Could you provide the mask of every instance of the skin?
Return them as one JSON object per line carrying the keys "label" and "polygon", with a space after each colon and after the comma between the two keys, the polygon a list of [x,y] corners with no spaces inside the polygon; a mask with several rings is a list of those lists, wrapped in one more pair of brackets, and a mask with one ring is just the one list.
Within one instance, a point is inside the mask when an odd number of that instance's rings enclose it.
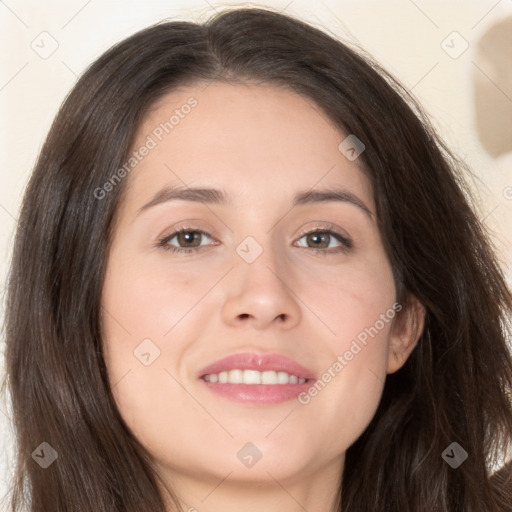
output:
{"label": "skin", "polygon": [[[356,161],[349,161],[337,148],[345,137],[309,99],[287,90],[265,85],[212,83],[181,87],[164,96],[147,114],[139,129],[133,148],[140,148],[157,127],[193,96],[198,103],[125,178],[129,182],[118,213],[102,296],[105,357],[114,396],[123,419],[154,460],[164,486],[178,490],[185,510],[221,511],[329,511],[343,471],[345,453],[371,421],[380,400],[386,375],[399,369],[415,347],[423,326],[424,308],[416,301],[382,329],[306,406],[295,400],[264,406],[235,402],[212,393],[196,375],[202,367],[235,352],[276,352],[288,356],[321,376],[350,346],[357,335],[372,325],[397,301],[392,271],[377,227],[371,185]],[[183,185],[222,188],[232,201],[224,206],[183,200],[166,202],[137,213],[163,186]],[[341,187],[357,196],[373,214],[349,202],[328,202],[291,207],[292,195],[301,190]],[[175,237],[166,244],[176,247],[202,246],[198,253],[174,253],[158,246],[158,240],[184,226],[209,232],[192,242]],[[353,241],[353,247],[345,252],[333,252],[344,245],[331,235],[316,243],[325,254],[314,253],[315,242],[303,234],[330,226]],[[149,337],[161,353],[148,367],[133,355],[138,345]],[[264,251],[250,264],[238,255],[236,247],[250,235]],[[262,453],[262,458],[249,469],[237,457],[237,452],[249,441]]]}

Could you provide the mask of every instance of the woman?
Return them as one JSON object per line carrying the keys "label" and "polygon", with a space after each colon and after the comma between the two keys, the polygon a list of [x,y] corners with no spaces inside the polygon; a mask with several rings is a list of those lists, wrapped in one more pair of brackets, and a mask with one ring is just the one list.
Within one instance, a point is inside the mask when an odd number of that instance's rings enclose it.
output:
{"label": "woman", "polygon": [[55,120],[26,191],[14,250],[7,309],[7,372],[13,407],[19,457],[11,510],[20,510],[26,488],[29,511],[128,511],[215,510],[401,511],[510,511],[510,472],[489,476],[512,440],[512,358],[506,342],[512,301],[487,236],[471,208],[462,173],[464,169],[439,140],[418,105],[396,81],[376,65],[320,31],[284,15],[256,8],[221,13],[203,25],[168,21],[139,32],[106,52],[79,80]]}

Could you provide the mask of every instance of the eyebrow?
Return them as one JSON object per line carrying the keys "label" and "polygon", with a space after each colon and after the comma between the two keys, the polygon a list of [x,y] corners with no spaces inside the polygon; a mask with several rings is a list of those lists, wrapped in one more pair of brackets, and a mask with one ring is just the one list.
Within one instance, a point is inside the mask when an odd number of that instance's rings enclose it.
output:
{"label": "eyebrow", "polygon": [[[160,204],[176,200],[181,200],[205,203],[215,205],[232,205],[232,202],[224,191],[212,188],[192,187],[179,187],[166,187],[157,192],[151,200],[145,204],[137,211],[136,216],[150,208]],[[292,198],[292,207],[303,205],[336,201],[352,204],[360,208],[372,221],[375,214],[367,207],[361,199],[351,192],[344,189],[333,188],[325,189],[308,190],[299,192]]]}

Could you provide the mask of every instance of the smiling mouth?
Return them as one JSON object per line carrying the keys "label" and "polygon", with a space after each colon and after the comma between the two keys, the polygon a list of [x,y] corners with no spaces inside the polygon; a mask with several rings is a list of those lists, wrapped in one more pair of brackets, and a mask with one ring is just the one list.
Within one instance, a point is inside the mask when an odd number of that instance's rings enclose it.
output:
{"label": "smiling mouth", "polygon": [[262,371],[247,369],[233,369],[228,371],[222,371],[218,373],[213,373],[207,374],[202,377],[203,380],[210,383],[229,384],[265,385],[276,385],[299,384],[303,384],[311,380],[306,378],[297,376],[284,371],[274,371],[272,370]]}
{"label": "smiling mouth", "polygon": [[198,379],[209,391],[225,399],[242,404],[261,406],[272,406],[295,399],[309,388],[316,379],[315,373],[289,357],[276,353],[243,352],[229,355],[201,369],[197,374]]}

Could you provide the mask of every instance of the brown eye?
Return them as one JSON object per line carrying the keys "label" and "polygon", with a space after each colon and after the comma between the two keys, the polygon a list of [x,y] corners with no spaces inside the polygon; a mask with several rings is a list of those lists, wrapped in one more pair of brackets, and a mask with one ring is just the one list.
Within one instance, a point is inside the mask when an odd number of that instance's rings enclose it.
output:
{"label": "brown eye", "polygon": [[331,240],[331,236],[327,233],[323,232],[315,232],[317,233],[312,233],[305,235],[307,242],[313,244],[317,248],[328,248]]}
{"label": "brown eye", "polygon": [[[306,248],[310,249],[318,253],[327,254],[342,252],[346,252],[353,247],[352,241],[339,233],[331,229],[319,229],[303,234],[300,239],[306,239]],[[338,242],[338,246],[332,244]]]}
{"label": "brown eye", "polygon": [[193,244],[193,247],[197,247],[197,242],[200,245],[202,234],[195,231],[180,231],[176,236],[177,241],[180,245],[184,245]]}
{"label": "brown eye", "polygon": [[[201,239],[203,236],[211,238],[209,234],[203,230],[183,228],[166,236],[158,242],[158,246],[174,252],[187,252],[187,253],[200,251],[201,246]],[[176,239],[178,246],[169,242]]]}

